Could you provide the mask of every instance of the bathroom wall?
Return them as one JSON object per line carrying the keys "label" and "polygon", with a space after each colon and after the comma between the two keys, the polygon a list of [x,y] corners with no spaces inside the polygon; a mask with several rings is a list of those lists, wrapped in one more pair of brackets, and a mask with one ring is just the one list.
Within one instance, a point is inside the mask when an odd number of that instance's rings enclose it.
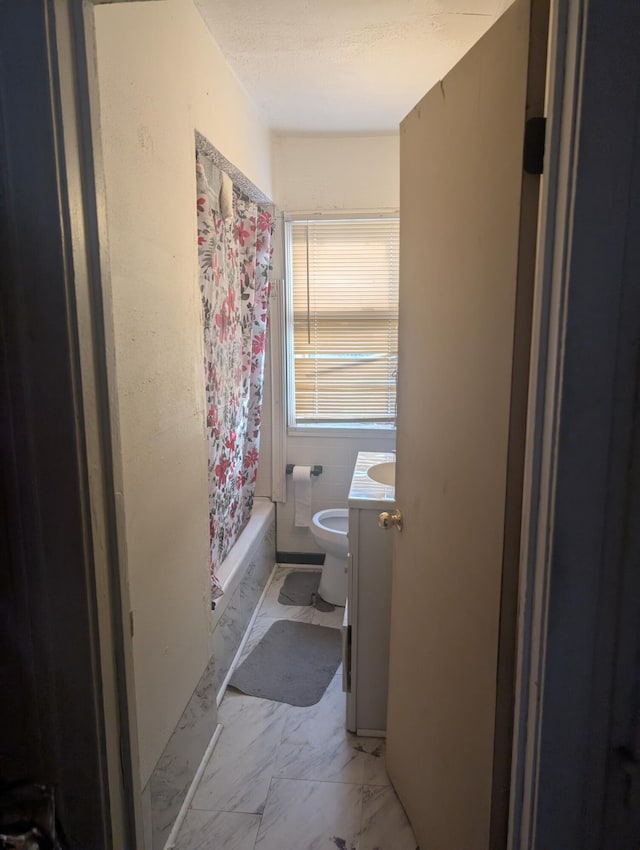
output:
{"label": "bathroom wall", "polygon": [[279,135],[274,135],[272,146],[273,197],[278,207],[285,211],[322,211],[399,209],[399,136],[395,134],[338,136],[334,135]]}
{"label": "bathroom wall", "polygon": [[[351,136],[294,136],[276,135],[273,140],[273,196],[279,210],[286,212],[397,210],[399,205],[399,140],[397,135]],[[361,431],[345,435],[344,431],[334,436],[328,430],[325,435],[288,435],[286,442],[286,461],[290,463],[323,466],[323,474],[312,481],[312,507],[314,511],[336,506],[346,507],[352,472],[358,450],[389,451],[395,447],[395,432]],[[315,542],[307,529],[294,527],[293,487],[289,475],[286,503],[278,504],[277,549],[281,552],[319,552]]]}
{"label": "bathroom wall", "polygon": [[208,663],[211,622],[208,568],[209,539],[203,365],[196,240],[194,153],[194,128],[199,129],[223,154],[266,194],[271,194],[270,136],[221,54],[190,0],[167,0],[161,3],[131,3],[96,6],[95,12],[111,273],[111,305],[115,336],[115,384],[119,414],[117,441],[121,447],[123,523],[121,528],[133,615],[133,656],[140,758],[140,782],[144,787]]}

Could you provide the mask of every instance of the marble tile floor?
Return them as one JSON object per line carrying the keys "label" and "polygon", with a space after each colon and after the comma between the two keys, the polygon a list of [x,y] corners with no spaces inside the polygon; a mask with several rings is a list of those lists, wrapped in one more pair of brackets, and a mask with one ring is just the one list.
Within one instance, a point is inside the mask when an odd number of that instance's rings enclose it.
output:
{"label": "marble tile floor", "polygon": [[[224,729],[198,786],[175,844],[176,850],[416,850],[416,842],[410,825],[385,772],[383,739],[357,737],[344,730],[345,703],[340,667],[318,705],[302,708],[247,696],[228,689],[217,713]],[[323,613],[310,607],[282,606],[277,601],[284,578],[295,566],[278,567],[252,628],[241,659],[245,657],[275,620],[289,618],[340,628],[344,609]]]}

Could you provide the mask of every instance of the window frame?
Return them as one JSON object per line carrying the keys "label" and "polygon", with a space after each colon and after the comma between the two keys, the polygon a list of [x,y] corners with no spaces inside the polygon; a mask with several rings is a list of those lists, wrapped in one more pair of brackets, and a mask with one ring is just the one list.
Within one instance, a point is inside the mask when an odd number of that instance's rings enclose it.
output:
{"label": "window frame", "polygon": [[395,209],[313,212],[289,212],[283,214],[284,228],[284,316],[285,322],[284,345],[286,391],[286,415],[287,435],[293,436],[335,437],[346,438],[360,435],[374,438],[378,435],[383,439],[396,432],[396,420],[388,423],[374,422],[369,424],[361,422],[353,423],[334,421],[305,423],[296,421],[295,412],[294,346],[294,321],[292,271],[293,265],[291,228],[293,223],[305,221],[349,221],[369,219],[399,219],[399,209]]}

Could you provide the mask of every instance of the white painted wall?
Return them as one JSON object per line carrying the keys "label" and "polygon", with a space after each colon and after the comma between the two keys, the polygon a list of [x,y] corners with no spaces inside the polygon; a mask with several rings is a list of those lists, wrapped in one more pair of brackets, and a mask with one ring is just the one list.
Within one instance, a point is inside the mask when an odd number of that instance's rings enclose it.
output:
{"label": "white painted wall", "polygon": [[[399,205],[399,137],[394,135],[354,136],[275,136],[273,140],[273,197],[279,209],[286,212],[397,210]],[[312,481],[312,507],[314,512],[331,507],[346,507],[352,473],[358,451],[389,451],[395,447],[395,432],[381,431],[332,436],[328,430],[326,436],[292,435],[287,436],[286,462],[295,464],[323,466],[323,474]],[[319,552],[314,540],[308,529],[294,527],[293,485],[289,476],[286,503],[278,504],[277,549],[284,552]],[[281,239],[276,243],[281,250]]]}
{"label": "white painted wall", "polygon": [[278,207],[285,211],[323,211],[393,209],[399,208],[399,136],[395,134],[382,135],[318,136],[275,135],[272,144],[272,158],[274,199]]}
{"label": "white painted wall", "polygon": [[189,0],[168,0],[162,3],[132,3],[97,6],[95,11],[115,333],[116,381],[120,413],[125,525],[123,530],[135,628],[133,643],[141,780],[144,787],[208,661],[208,639],[211,619],[208,570],[209,544],[203,365],[196,240],[194,151],[194,128],[199,129],[221,152],[266,194],[272,193],[269,135]]}

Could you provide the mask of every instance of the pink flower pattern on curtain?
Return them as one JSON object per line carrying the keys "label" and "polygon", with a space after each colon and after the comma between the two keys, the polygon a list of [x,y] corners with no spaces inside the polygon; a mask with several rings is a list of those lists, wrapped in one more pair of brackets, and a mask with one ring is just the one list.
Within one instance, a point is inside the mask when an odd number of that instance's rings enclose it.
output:
{"label": "pink flower pattern on curtain", "polygon": [[204,358],[206,393],[206,419],[209,449],[208,460],[212,599],[219,597],[222,591],[215,573],[246,524],[251,514],[257,474],[263,391],[265,349],[272,250],[273,219],[270,213],[233,189],[233,217],[225,221],[219,212],[218,186],[209,184],[206,176],[214,167],[208,164],[205,170],[199,153],[196,164],[197,188],[197,229],[204,332]]}

